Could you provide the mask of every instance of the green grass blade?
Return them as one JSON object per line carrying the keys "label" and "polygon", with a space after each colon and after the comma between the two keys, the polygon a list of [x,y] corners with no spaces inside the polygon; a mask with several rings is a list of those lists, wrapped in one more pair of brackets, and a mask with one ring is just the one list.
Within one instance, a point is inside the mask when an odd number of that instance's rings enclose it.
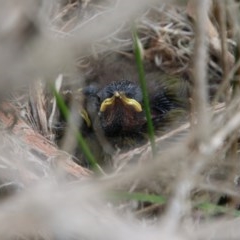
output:
{"label": "green grass blade", "polygon": [[202,210],[209,215],[224,214],[232,215],[232,216],[236,217],[240,217],[240,211],[238,210],[233,209],[228,207],[223,206],[219,206],[211,203],[205,202],[206,203],[201,203],[196,205],[196,208]]}
{"label": "green grass blade", "polygon": [[[163,205],[167,203],[167,198],[163,196],[154,194],[149,194],[137,192],[130,193],[128,192],[112,192],[111,195],[114,199],[121,200],[135,200],[141,202],[147,202],[149,203]],[[202,202],[204,203],[198,203],[194,205],[194,209],[195,208],[202,211],[209,216],[213,216],[219,214],[223,214],[230,215],[236,217],[240,217],[240,211],[235,209],[223,206],[219,206],[215,204],[207,202]]]}
{"label": "green grass blade", "polygon": [[135,30],[133,30],[133,39],[135,54],[135,58],[137,66],[139,77],[141,89],[142,90],[144,107],[146,116],[147,122],[148,133],[151,145],[153,155],[155,154],[155,150],[156,148],[155,144],[154,131],[153,122],[152,122],[150,106],[148,93],[147,88],[147,86],[145,78],[145,74],[142,60],[141,47],[141,43],[139,39]]}
{"label": "green grass blade", "polygon": [[[99,169],[99,166],[96,161],[85,141],[82,135],[78,130],[76,126],[69,125],[74,133],[78,143],[82,150],[89,164],[93,170]],[[64,101],[62,97],[56,90],[54,87],[52,87],[54,95],[56,99],[57,104],[62,114],[66,121],[68,120],[70,116],[70,112]]]}

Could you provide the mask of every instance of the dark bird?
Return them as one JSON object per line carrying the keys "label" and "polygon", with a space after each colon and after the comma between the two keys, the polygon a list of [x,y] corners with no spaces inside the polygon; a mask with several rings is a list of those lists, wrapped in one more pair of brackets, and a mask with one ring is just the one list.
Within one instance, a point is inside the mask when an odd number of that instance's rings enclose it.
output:
{"label": "dark bird", "polygon": [[[93,75],[87,77],[87,85],[81,92],[83,99],[81,110],[80,109],[82,120],[81,132],[89,144],[89,146],[97,159],[102,159],[113,154],[116,150],[125,151],[142,145],[147,142],[147,124],[143,102],[143,95],[138,80],[138,73],[133,63],[129,64],[126,59],[122,61],[118,59],[118,61],[113,61],[101,63],[101,68],[94,68]],[[186,90],[182,85],[182,81],[173,77],[168,76],[155,69],[155,71],[150,70],[146,75],[147,86],[149,95],[149,99],[153,124],[156,132],[168,125],[173,115],[172,113],[184,108],[183,102],[179,100],[186,94]]]}
{"label": "dark bird", "polygon": [[146,123],[145,116],[143,110],[142,103],[143,97],[139,86],[130,81],[126,80],[123,80],[109,84],[98,93],[100,105],[99,110],[99,114],[101,125],[106,136],[111,137],[122,135],[130,135],[141,131],[142,126]]}

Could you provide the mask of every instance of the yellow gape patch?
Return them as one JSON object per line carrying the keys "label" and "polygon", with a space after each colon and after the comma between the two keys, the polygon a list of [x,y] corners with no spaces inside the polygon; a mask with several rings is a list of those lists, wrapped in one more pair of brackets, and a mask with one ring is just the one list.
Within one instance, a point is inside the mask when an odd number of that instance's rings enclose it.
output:
{"label": "yellow gape patch", "polygon": [[82,117],[85,121],[88,127],[92,126],[91,125],[91,121],[89,117],[87,112],[85,111],[87,110],[82,109],[80,112],[80,113]]}
{"label": "yellow gape patch", "polygon": [[120,92],[114,92],[114,95],[110,98],[105,99],[102,103],[100,107],[100,112],[104,112],[107,108],[107,107],[112,105],[114,104],[116,99],[119,98],[125,105],[132,106],[135,110],[136,112],[140,112],[142,111],[142,107],[140,103],[134,99],[126,97],[126,95],[124,93]]}

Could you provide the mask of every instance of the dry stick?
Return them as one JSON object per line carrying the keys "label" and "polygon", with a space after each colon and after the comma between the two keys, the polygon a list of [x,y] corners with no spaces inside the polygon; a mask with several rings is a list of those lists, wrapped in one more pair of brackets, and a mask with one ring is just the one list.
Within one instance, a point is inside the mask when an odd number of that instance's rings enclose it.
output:
{"label": "dry stick", "polygon": [[[239,133],[237,130],[233,135],[232,137],[235,137],[235,141],[233,142],[230,151],[229,149],[230,154],[229,152],[231,162],[230,162],[232,167],[231,170],[231,174],[229,177],[230,181],[233,182],[235,181],[236,175],[237,177],[239,172],[238,155],[238,147],[239,143],[238,142],[239,137]],[[236,83],[234,78],[233,90],[232,93],[232,97],[233,99],[239,96],[240,88],[240,76],[239,78],[240,73],[240,69],[238,66],[236,73]],[[239,61],[240,57],[240,36],[239,27],[236,35],[237,47],[237,55],[236,57]],[[232,201],[235,206],[239,205],[239,201],[238,198],[233,198]],[[239,111],[239,104],[236,110]],[[239,22],[238,20],[238,25],[236,26],[239,26]]]}
{"label": "dry stick", "polygon": [[[194,103],[195,109],[197,113],[197,124],[194,126],[196,135],[199,142],[199,151],[203,146],[206,147],[210,137],[209,132],[210,128],[209,113],[207,110],[208,106],[207,83],[207,77],[206,73],[207,65],[207,31],[207,27],[211,24],[209,18],[208,13],[210,5],[209,0],[204,0],[200,1],[196,0],[188,1],[194,7],[194,11],[196,14],[196,19],[195,23],[196,31],[194,61],[194,80],[195,86]],[[187,202],[190,192],[194,185],[194,178],[201,169],[206,160],[203,163],[201,154],[195,158],[195,163],[189,171],[185,172],[184,171],[185,175],[180,179],[179,183],[176,187],[175,197],[173,197],[168,210],[166,214],[166,225],[167,229],[171,232],[176,231],[181,222],[182,216],[187,215],[190,210]]]}
{"label": "dry stick", "polygon": [[208,13],[208,9],[207,5],[209,4],[209,0],[203,1],[196,1],[195,5],[196,9],[196,14],[197,18],[195,23],[196,29],[195,48],[194,57],[194,75],[195,93],[193,97],[196,112],[198,121],[196,127],[195,125],[197,135],[200,141],[207,141],[209,134],[209,117],[207,113],[208,104],[207,83],[207,73],[206,75],[208,53],[207,42],[207,28],[209,21]]}
{"label": "dry stick", "polygon": [[240,112],[238,112],[234,115],[233,115],[231,119],[227,122],[223,128],[222,128],[210,139],[209,144],[205,150],[203,147],[202,151],[203,149],[205,153],[205,155],[210,155],[214,153],[214,151],[215,151],[223,145],[225,139],[231,134],[239,128],[240,124]]}
{"label": "dry stick", "polygon": [[[230,52],[226,52],[228,51],[226,50],[224,58],[226,57],[227,58],[223,60],[228,62],[226,62],[228,68],[224,80],[220,86],[214,99],[214,103],[215,102],[219,99],[220,94],[222,94],[227,87],[230,81],[230,79],[231,81],[238,70],[240,65],[240,59],[236,59],[235,65],[234,63],[234,59],[233,55],[231,59],[230,55],[231,56]],[[229,16],[232,18],[229,20],[231,23],[234,31],[234,35],[237,35],[239,31],[238,9],[237,7],[236,9],[235,1],[233,0],[232,1],[228,0],[227,3],[226,5],[225,3],[226,10],[228,10],[228,16]],[[223,5],[221,0],[220,2],[219,0],[219,6]],[[231,70],[230,68],[231,66]]]}
{"label": "dry stick", "polygon": [[[229,52],[227,48],[226,21],[227,16],[226,15],[226,9],[227,5],[222,2],[224,1],[218,1],[218,3],[220,14],[220,28],[221,46],[222,50],[221,51],[223,75],[223,80],[221,84],[218,88],[217,93],[215,94],[213,102],[214,102],[218,101],[221,94],[225,93],[227,97],[226,98],[227,102],[231,101],[230,100],[230,94],[228,90],[227,90],[231,79],[232,79],[234,75],[237,70],[240,63],[239,58],[238,61],[236,61],[234,66],[234,56]],[[234,14],[230,11],[234,9],[228,9],[228,14],[234,15]],[[229,5],[229,0],[228,3],[228,7],[231,3]],[[235,15],[239,15],[237,14],[239,13],[235,14]]]}
{"label": "dry stick", "polygon": [[[227,81],[226,83],[226,87],[229,83],[229,79],[228,81],[227,77],[230,67],[230,63],[228,61],[228,57],[227,52],[228,54],[227,46],[226,21],[226,2],[224,1],[219,1],[218,4],[219,9],[220,25],[220,31],[221,49],[221,54],[223,77],[223,82]],[[228,88],[225,89],[227,103],[230,99]]]}
{"label": "dry stick", "polygon": [[[229,87],[226,87],[224,92],[226,97],[226,104],[230,104],[231,98],[229,88],[230,83],[228,78],[227,80],[227,78],[231,65],[232,64],[228,61],[228,57],[227,52],[228,54],[227,45],[227,38],[226,31],[227,33],[226,24],[227,24],[226,19],[226,1],[219,1],[218,4],[219,9],[220,25],[220,35],[221,39],[222,55],[222,60],[223,78],[223,82],[227,82],[224,84]],[[231,172],[228,177],[230,182],[234,182],[234,177],[236,176],[239,169],[237,167],[237,160],[238,156],[237,152],[238,148],[238,132],[237,132],[231,136],[231,138],[236,140],[232,141],[231,140],[231,145],[227,153],[227,158],[231,167]],[[231,118],[232,113],[226,117]],[[234,90],[232,94],[232,98],[234,98]]]}
{"label": "dry stick", "polygon": [[236,73],[236,72],[240,66],[240,59],[238,59],[234,66],[232,68],[228,73],[226,77],[226,81],[222,82],[222,84],[220,85],[218,90],[213,100],[213,104],[215,104],[218,100],[221,93],[222,95],[222,93],[227,86],[228,82],[233,78]]}
{"label": "dry stick", "polygon": [[77,6],[77,5],[76,1],[75,3],[66,5],[52,20],[52,24],[53,23],[58,20],[65,16],[68,12],[76,6]]}

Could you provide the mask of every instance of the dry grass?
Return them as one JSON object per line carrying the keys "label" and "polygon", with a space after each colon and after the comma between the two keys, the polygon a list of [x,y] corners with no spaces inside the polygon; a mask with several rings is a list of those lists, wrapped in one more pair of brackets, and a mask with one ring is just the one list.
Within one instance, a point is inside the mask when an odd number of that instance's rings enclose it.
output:
{"label": "dry grass", "polygon": [[[239,99],[239,7],[237,1],[198,1],[190,0],[179,3],[166,1],[147,1],[106,0],[46,1],[10,0],[1,2],[0,21],[0,97],[1,102],[0,187],[0,239],[150,239],[207,239],[238,239],[240,235],[238,223],[240,197],[239,192],[239,130],[240,124]],[[70,154],[74,151],[76,143],[71,128],[67,129],[61,147],[57,146],[54,125],[58,119],[58,111],[55,100],[48,86],[53,83],[58,91],[71,90],[84,85],[86,76],[89,77],[95,70],[95,64],[101,61],[111,54],[119,54],[129,59],[133,59],[131,27],[134,22],[144,49],[144,58],[162,72],[177,76],[190,90],[190,109],[184,122],[173,122],[172,126],[166,129],[156,138],[157,154],[153,158],[149,144],[121,153],[114,154],[114,167],[96,173],[76,164]],[[139,192],[143,195],[130,194]],[[77,117],[75,124],[80,122]]]}

